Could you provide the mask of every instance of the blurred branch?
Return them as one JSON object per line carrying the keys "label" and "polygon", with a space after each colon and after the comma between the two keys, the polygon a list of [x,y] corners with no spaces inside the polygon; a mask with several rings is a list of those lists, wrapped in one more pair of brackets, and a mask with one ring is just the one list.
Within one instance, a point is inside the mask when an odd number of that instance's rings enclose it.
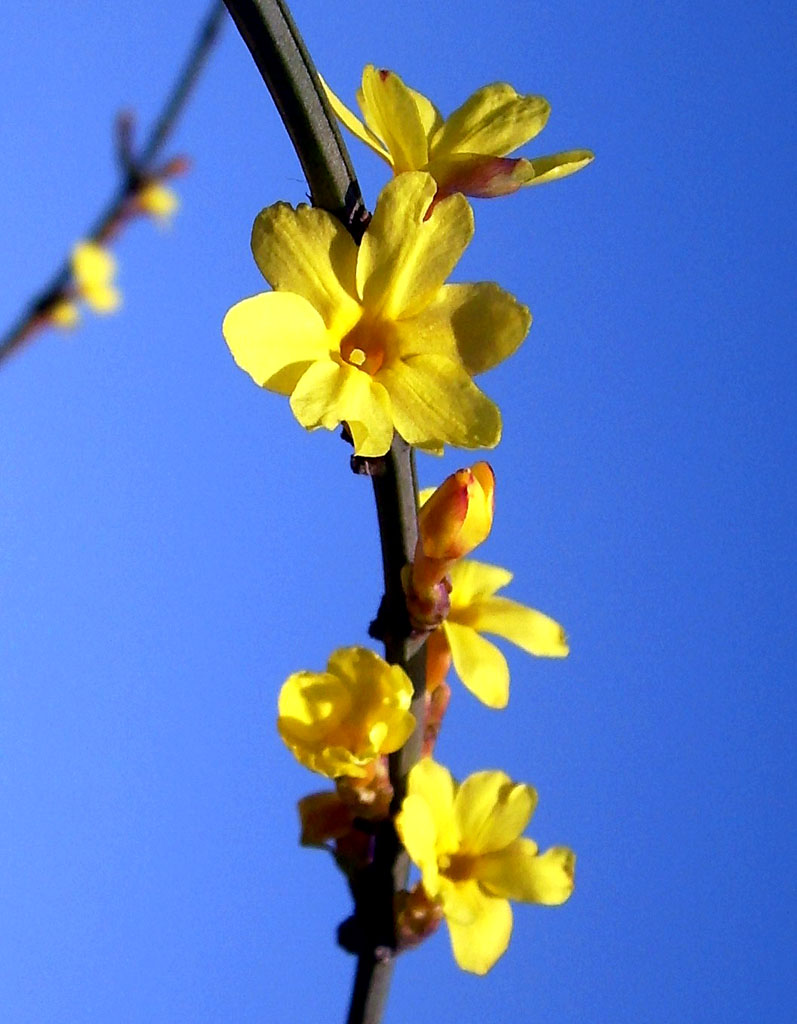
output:
{"label": "blurred branch", "polygon": [[[307,179],[313,204],[336,215],[359,244],[369,219],[353,169],[314,66],[283,0],[224,0],[272,96],[290,136]],[[419,724],[405,747],[389,759],[395,806],[403,799],[407,773],[419,756],[425,680],[424,647],[412,639],[400,571],[411,560],[417,537],[417,491],[412,450],[397,434],[389,452],[380,459],[352,459],[354,470],[372,476],[381,541],[386,593],[372,634],[384,642],[387,662],[401,665],[412,679],[415,694],[412,709]],[[376,828],[374,862],[352,881],[355,908],[353,918],[344,923],[347,936],[346,947],[356,949],[358,960],[347,1024],[376,1024],[381,1020],[392,974],[396,944],[393,895],[406,885],[409,862],[390,820]]]}
{"label": "blurred branch", "polygon": [[[218,36],[225,13],[224,3],[215,0],[202,22],[195,40],[161,113],[137,156],[132,151],[132,118],[127,114],[120,115],[116,128],[117,153],[123,177],[119,189],[82,238],[99,243],[105,242],[114,235],[131,213],[131,202],[144,181],[158,174],[153,164],[174,128]],[[47,313],[64,297],[71,278],[71,264],[68,257],[52,278],[30,302],[15,323],[0,339],[0,363],[7,359],[35,334],[49,323]],[[178,167],[177,161],[173,161],[169,166]]]}

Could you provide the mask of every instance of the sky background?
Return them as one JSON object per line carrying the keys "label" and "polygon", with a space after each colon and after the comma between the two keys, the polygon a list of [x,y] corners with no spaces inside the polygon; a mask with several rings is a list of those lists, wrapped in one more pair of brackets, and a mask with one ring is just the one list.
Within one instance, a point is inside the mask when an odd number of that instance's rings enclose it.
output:
{"label": "sky background", "polygon": [[[498,477],[496,526],[478,556],[516,572],[508,595],[555,615],[571,636],[570,659],[545,663],[508,648],[513,690],[507,711],[489,712],[458,684],[437,754],[458,776],[495,766],[538,788],[540,804],[528,832],[542,845],[569,844],[579,853],[575,895],[562,909],[517,906],[511,949],[484,979],[457,970],[444,931],[398,963],[386,1024],[476,1021],[641,1024],[795,1020],[794,563],[794,14],[786,3],[744,4],[456,3],[295,0],[292,10],[318,67],[349,103],[367,61],[394,69],[449,113],[479,86],[498,79],[549,98],[554,113],[529,154],[590,146],[598,159],[577,177],[476,206],[477,234],[454,279],[494,279],[531,306],[536,322],[519,353],[480,381],[504,412],[504,442],[489,456]],[[125,308],[114,318],[88,317],[74,334],[44,333],[0,370],[0,1006],[6,1023],[343,1021],[354,963],[332,941],[350,899],[328,856],[297,847],[296,799],[322,785],[283,749],[274,728],[277,688],[293,670],[322,668],[333,648],[363,642],[380,596],[381,568],[370,484],[348,472],[348,448],[332,433],[305,434],[281,398],[261,391],[233,364],[219,331],[226,308],[263,287],[247,246],[252,219],[265,204],[305,198],[300,167],[246,49],[229,23],[168,152],[190,154],[194,169],[178,186],[183,206],[170,232],[137,221],[116,245]],[[83,233],[116,186],[110,127],[117,110],[132,106],[149,126],[189,45],[206,4],[29,2],[8,6],[0,39],[1,325],[9,324]],[[350,148],[369,206],[386,180],[386,166],[352,139]],[[443,460],[419,459],[425,486],[476,458],[450,450]]]}

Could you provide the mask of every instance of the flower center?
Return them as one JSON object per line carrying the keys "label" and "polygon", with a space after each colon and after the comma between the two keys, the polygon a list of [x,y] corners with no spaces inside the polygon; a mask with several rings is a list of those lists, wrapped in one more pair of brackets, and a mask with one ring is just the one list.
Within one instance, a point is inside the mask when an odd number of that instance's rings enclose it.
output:
{"label": "flower center", "polygon": [[370,320],[363,318],[345,335],[340,344],[340,355],[345,362],[374,377],[390,357],[395,347],[394,337],[395,331],[392,325],[384,321]]}
{"label": "flower center", "polygon": [[452,854],[452,855],[439,858],[439,869],[444,876],[455,882],[467,880],[473,876],[473,870],[476,858],[474,856],[465,854]]}

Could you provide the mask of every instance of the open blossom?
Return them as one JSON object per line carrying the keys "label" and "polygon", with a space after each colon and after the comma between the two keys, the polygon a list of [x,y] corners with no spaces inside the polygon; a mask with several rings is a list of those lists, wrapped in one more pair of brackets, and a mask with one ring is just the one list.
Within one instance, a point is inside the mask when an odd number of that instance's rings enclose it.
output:
{"label": "open blossom", "polygon": [[325,673],[302,671],[289,676],[281,689],[278,705],[278,730],[283,740],[299,761],[310,769],[330,778],[345,776],[366,779],[374,774],[376,760],[382,755],[397,751],[413,732],[415,720],[409,709],[413,692],[411,681],[401,667],[390,665],[375,653],[365,648],[354,647],[337,650],[331,655]]}
{"label": "open blossom", "polygon": [[484,975],[507,949],[512,929],[512,911],[508,900],[553,905],[564,903],[572,892],[575,855],[565,847],[553,847],[540,855],[536,843],[522,836],[536,806],[537,796],[532,786],[514,783],[503,771],[474,772],[458,786],[446,768],[427,757],[413,767],[409,775],[407,794],[394,822],[402,842],[421,873],[422,886],[428,896],[440,903],[449,930],[454,957],[462,969]]}
{"label": "open blossom", "polygon": [[446,120],[427,97],[406,85],[396,73],[366,65],[357,97],[364,123],[325,86],[332,110],[345,126],[390,165],[396,175],[411,170],[427,170],[435,179],[442,194],[461,192],[472,197],[487,198],[509,194],[523,186],[539,184],[572,174],[591,162],[593,155],[589,150],[574,150],[541,157],[511,159],[507,155],[533,138],[545,127],[551,109],[544,97],[518,94],[509,84],[497,83],[480,88]]}
{"label": "open blossom", "polygon": [[83,241],[74,246],[71,254],[72,292],[75,298],[66,298],[57,303],[49,313],[50,320],[59,327],[72,327],[78,322],[79,314],[75,299],[81,299],[93,312],[101,314],[113,312],[121,305],[121,296],[114,283],[116,272],[116,262],[109,250],[95,242]]}
{"label": "open blossom", "polygon": [[506,639],[533,655],[547,657],[565,657],[569,650],[564,630],[557,622],[540,612],[496,594],[514,578],[512,573],[502,568],[467,559],[456,562],[450,569],[451,588],[449,615],[440,627],[451,655],[455,671],[465,685],[480,701],[492,708],[506,707],[509,694],[509,669],[502,651],[480,634],[489,633]]}
{"label": "open blossom", "polygon": [[408,443],[437,452],[447,443],[466,448],[493,447],[501,437],[500,411],[474,384],[471,377],[489,369],[512,353],[526,336],[531,318],[527,309],[494,283],[450,284],[444,283],[473,235],[473,217],[467,201],[457,194],[437,204],[429,216],[437,186],[429,174],[418,173],[399,176],[385,186],[359,248],[336,218],[327,212],[301,205],[296,210],[281,202],[262,211],[254,223],[251,248],[259,268],[274,290],[237,302],[224,318],[223,333],[235,360],[260,386],[290,397],[291,410],[303,427],[332,429],[345,421],[359,456],[380,456],[389,449],[395,428]]}

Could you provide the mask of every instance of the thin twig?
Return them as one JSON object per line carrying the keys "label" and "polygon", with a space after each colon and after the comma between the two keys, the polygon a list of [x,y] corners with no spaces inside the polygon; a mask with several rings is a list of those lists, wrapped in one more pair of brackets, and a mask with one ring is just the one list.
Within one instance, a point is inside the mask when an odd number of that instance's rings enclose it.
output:
{"label": "thin twig", "polygon": [[[225,6],[216,0],[203,20],[196,38],[161,113],[133,164],[125,169],[123,180],[112,198],[83,237],[98,242],[106,241],[122,221],[141,182],[152,170],[152,164],[174,128],[215,42],[225,15]],[[29,303],[17,320],[0,340],[0,364],[15,352],[39,330],[49,322],[46,314],[63,296],[71,277],[71,263],[68,257],[49,282]]]}
{"label": "thin twig", "polygon": [[[283,0],[224,0],[268,88],[290,136],[307,179],[313,204],[336,215],[359,243],[369,218],[352,167],[315,69]],[[387,661],[402,666],[411,678],[415,694],[412,707],[419,725],[406,745],[390,758],[390,775],[396,806],[403,797],[407,775],[420,753],[425,677],[424,648],[411,636],[400,571],[411,559],[417,539],[417,490],[412,449],[397,435],[388,453],[379,460],[354,460],[361,470],[372,476],[382,548],[385,594],[377,621],[378,637],[384,641]],[[347,1024],[378,1024],[383,1015],[396,951],[394,895],[406,885],[409,862],[390,820],[376,828],[374,862],[352,881],[355,909],[353,918],[358,958]]]}

